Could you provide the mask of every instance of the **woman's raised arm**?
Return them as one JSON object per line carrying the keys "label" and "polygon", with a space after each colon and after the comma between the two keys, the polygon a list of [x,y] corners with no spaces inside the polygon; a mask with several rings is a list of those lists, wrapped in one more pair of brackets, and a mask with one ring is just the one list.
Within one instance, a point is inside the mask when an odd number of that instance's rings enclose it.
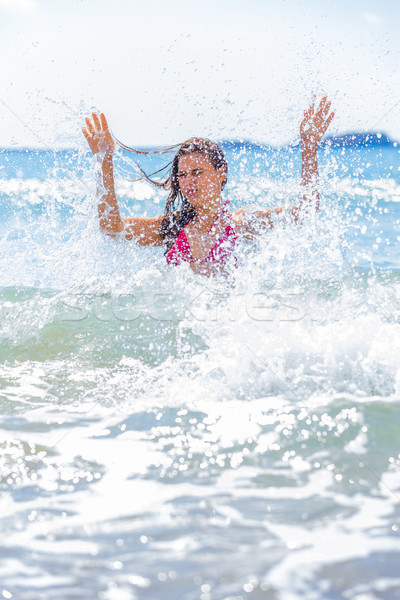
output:
{"label": "woman's raised arm", "polygon": [[129,240],[134,239],[141,245],[162,245],[162,239],[159,233],[163,216],[152,218],[138,218],[132,217],[122,218],[119,211],[118,201],[115,192],[113,165],[113,156],[115,145],[104,114],[92,113],[91,118],[86,118],[86,126],[82,130],[85,137],[93,154],[99,156],[101,163],[103,185],[97,188],[99,222],[100,228],[103,233],[113,237],[124,237]]}
{"label": "woman's raised arm", "polygon": [[[310,209],[319,210],[318,175],[318,158],[317,151],[318,145],[326,131],[334,116],[334,112],[329,112],[331,103],[323,96],[316,112],[313,104],[304,113],[304,117],[300,126],[300,132],[302,163],[302,174],[301,185],[303,189],[299,205],[290,207],[289,214],[294,221],[298,222],[301,216]],[[251,237],[268,229],[272,229],[277,216],[285,210],[281,207],[260,209],[251,213],[251,219],[248,210],[241,209],[231,214],[237,232]]]}
{"label": "woman's raised arm", "polygon": [[301,184],[304,189],[300,205],[300,211],[308,206],[316,210],[319,209],[318,174],[318,158],[317,151],[318,145],[325,133],[334,116],[334,112],[329,112],[331,104],[325,96],[321,100],[317,110],[314,109],[314,103],[304,113],[304,117],[300,126],[301,151],[302,155],[302,177]]}
{"label": "woman's raised arm", "polygon": [[101,231],[108,235],[115,236],[121,233],[125,230],[125,226],[119,212],[118,202],[115,194],[113,168],[113,154],[115,146],[104,114],[97,115],[93,112],[91,118],[86,118],[86,126],[82,130],[85,137],[93,154],[99,157],[101,164],[103,185],[97,187],[99,223]]}

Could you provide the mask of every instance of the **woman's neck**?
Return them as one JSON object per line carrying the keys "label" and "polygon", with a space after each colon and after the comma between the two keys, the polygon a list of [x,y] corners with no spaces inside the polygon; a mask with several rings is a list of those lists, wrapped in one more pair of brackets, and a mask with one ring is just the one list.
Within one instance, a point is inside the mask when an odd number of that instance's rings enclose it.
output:
{"label": "woman's neck", "polygon": [[196,214],[192,222],[194,225],[208,230],[222,215],[221,203],[216,206],[208,207],[205,208],[201,207],[196,207]]}

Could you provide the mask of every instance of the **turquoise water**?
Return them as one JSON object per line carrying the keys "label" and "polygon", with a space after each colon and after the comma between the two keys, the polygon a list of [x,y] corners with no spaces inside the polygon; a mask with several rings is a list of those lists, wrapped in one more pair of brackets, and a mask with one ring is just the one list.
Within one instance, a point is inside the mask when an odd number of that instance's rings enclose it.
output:
{"label": "turquoise water", "polygon": [[[400,399],[400,158],[398,146],[320,150],[322,213],[300,227],[279,225],[252,244],[239,245],[236,276],[228,280],[204,280],[186,268],[168,269],[162,251],[104,238],[98,230],[92,164],[87,155],[75,152],[0,151],[0,401],[2,406],[0,472],[1,539],[0,594],[5,598],[44,599],[157,600],[327,599],[400,599],[400,478],[399,419]],[[289,205],[297,201],[300,163],[297,149],[246,148],[235,144],[226,151],[231,173],[226,191],[233,207]],[[136,175],[128,156],[117,157],[117,191],[124,214],[151,215],[162,213],[164,197],[144,184],[128,182]]]}

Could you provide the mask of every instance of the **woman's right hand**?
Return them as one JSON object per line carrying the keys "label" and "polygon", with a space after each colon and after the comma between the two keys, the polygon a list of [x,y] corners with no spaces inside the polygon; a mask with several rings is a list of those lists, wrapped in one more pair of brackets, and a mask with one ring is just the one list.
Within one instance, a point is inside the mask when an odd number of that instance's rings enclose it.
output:
{"label": "woman's right hand", "polygon": [[93,112],[91,118],[85,118],[86,126],[81,129],[89,145],[91,152],[95,155],[99,153],[109,157],[113,154],[115,147],[104,113],[97,114]]}
{"label": "woman's right hand", "polygon": [[300,128],[301,145],[303,149],[316,149],[319,142],[320,142],[329,126],[334,116],[334,112],[329,113],[331,103],[325,95],[321,100],[317,110],[314,109],[314,101],[308,110],[304,111],[304,117],[301,123]]}

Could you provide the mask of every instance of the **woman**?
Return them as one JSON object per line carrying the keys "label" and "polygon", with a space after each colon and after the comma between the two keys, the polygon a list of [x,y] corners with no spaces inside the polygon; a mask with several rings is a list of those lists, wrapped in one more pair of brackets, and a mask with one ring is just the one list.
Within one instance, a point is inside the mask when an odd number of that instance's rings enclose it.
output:
{"label": "woman", "polygon": [[[222,198],[221,194],[227,179],[227,164],[223,153],[219,146],[207,139],[193,138],[181,145],[172,162],[171,174],[162,186],[170,189],[164,214],[153,218],[121,217],[114,188],[113,157],[115,145],[104,114],[92,113],[92,118],[87,118],[83,133],[93,154],[102,158],[102,174],[104,188],[98,190],[99,203],[98,208],[100,228],[105,234],[115,237],[123,237],[129,240],[135,239],[140,245],[166,246],[166,258],[168,263],[175,265],[187,261],[194,272],[209,275],[224,271],[234,249],[238,235],[252,236],[257,229],[274,228],[274,216],[282,212],[282,208],[266,209],[249,212],[242,209],[232,212],[228,212],[227,201]],[[318,210],[319,198],[316,186],[318,178],[317,147],[335,114],[329,112],[331,103],[323,96],[317,109],[312,105],[305,113],[300,127],[302,160],[302,184],[304,192],[298,207],[292,207],[290,212],[296,222],[301,212],[307,212],[307,207]],[[176,200],[181,204],[176,207]]]}

